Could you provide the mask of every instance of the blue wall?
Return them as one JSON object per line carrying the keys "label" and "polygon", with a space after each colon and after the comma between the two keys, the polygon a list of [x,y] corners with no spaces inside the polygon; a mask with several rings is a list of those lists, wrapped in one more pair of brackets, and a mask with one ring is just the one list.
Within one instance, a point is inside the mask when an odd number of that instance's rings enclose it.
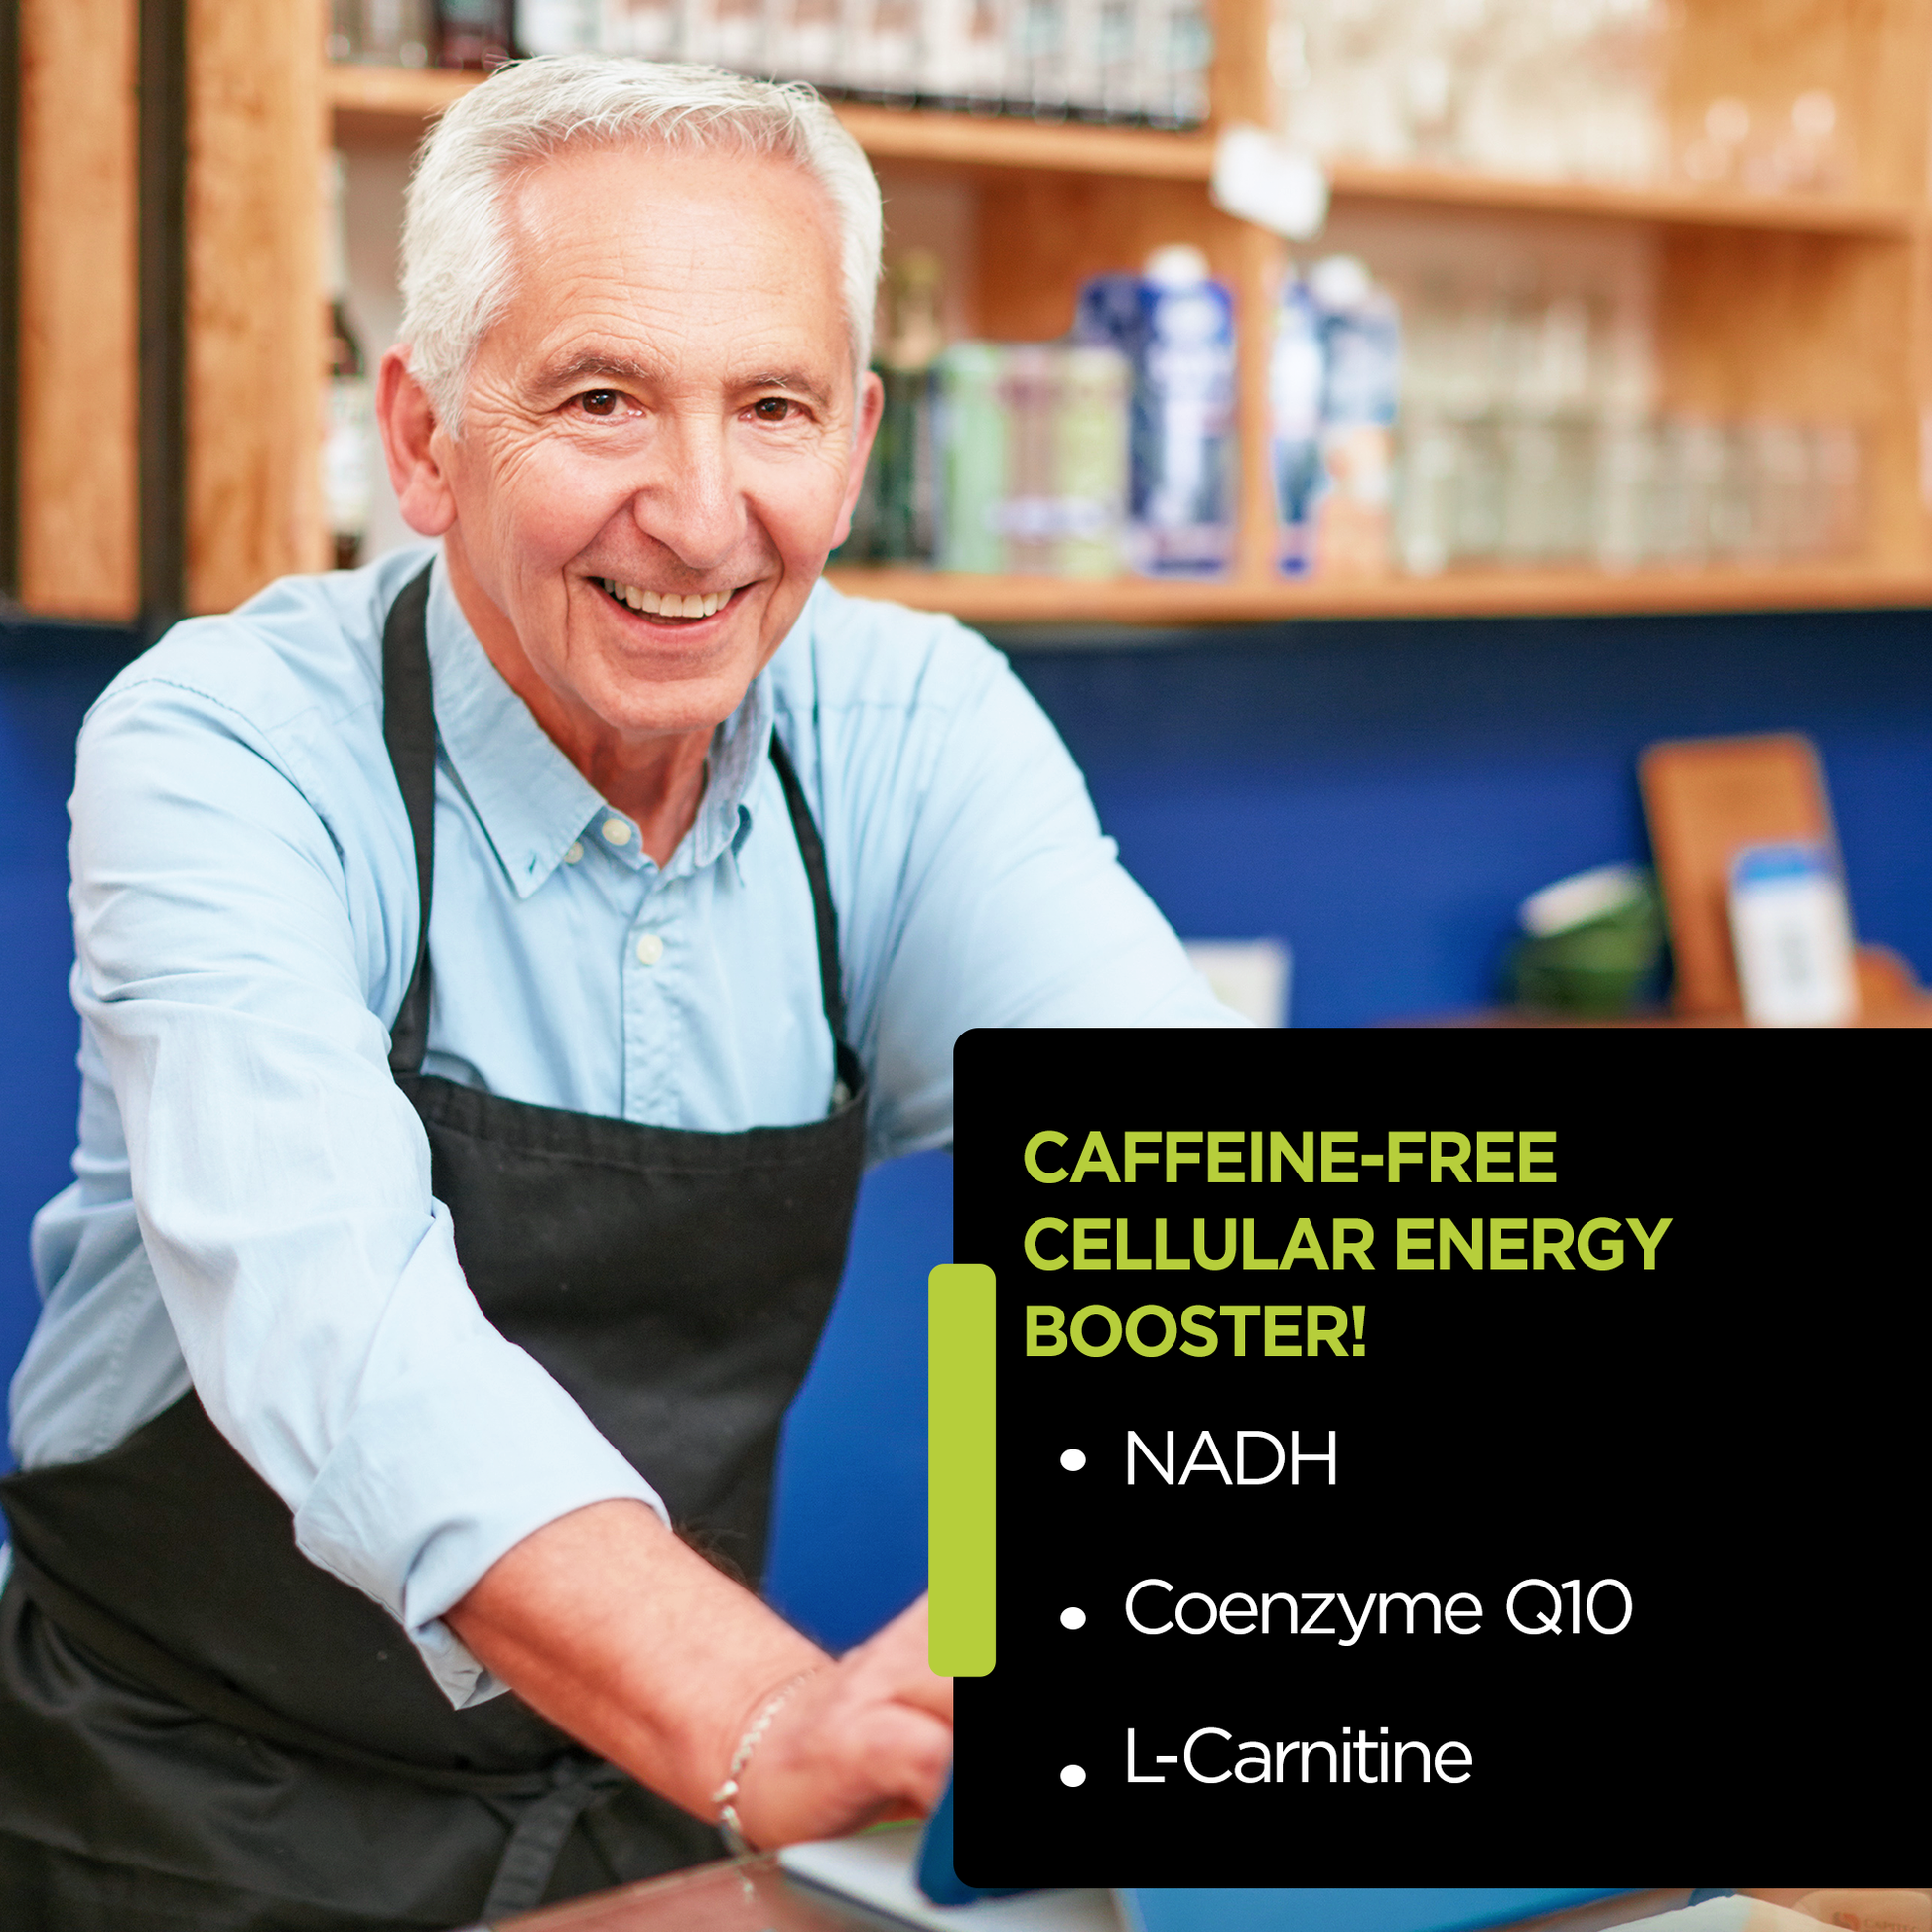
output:
{"label": "blue wall", "polygon": [[[1015,662],[1066,736],[1128,865],[1187,936],[1285,936],[1296,951],[1294,1018],[1299,1025],[1351,1025],[1486,1002],[1522,896],[1568,871],[1644,852],[1633,762],[1642,746],[1664,736],[1796,728],[1812,733],[1825,757],[1861,936],[1893,944],[1932,977],[1932,629],[1918,613],[1796,618],[1300,625],[1118,648],[1029,651]],[[922,1578],[923,1275],[949,1252],[947,1157],[897,1163],[867,1181],[847,1283],[821,1355],[790,1422],[770,1579],[773,1596],[828,1642],[849,1643],[910,1599]],[[36,627],[0,637],[0,898],[8,908],[0,1050],[10,1089],[0,1133],[0,1370],[10,1371],[33,1318],[25,1240],[31,1211],[65,1181],[74,1114],[73,1020],[66,1000],[65,812],[73,735],[86,704],[129,648],[121,633]]]}
{"label": "blue wall", "polygon": [[1257,630],[1206,648],[1025,655],[1016,665],[1065,734],[1127,864],[1187,937],[1284,936],[1295,949],[1294,1024],[1351,1026],[1492,1001],[1517,902],[1537,887],[1596,862],[1647,856],[1635,774],[1637,753],[1658,738],[1800,728],[1817,739],[1832,791],[1861,937],[1892,944],[1932,976],[1932,619],[1906,615],[1322,625]]}
{"label": "blue wall", "polygon": [[[0,956],[6,996],[0,1000],[0,1069],[4,1069],[6,1104],[0,1111],[0,1376],[11,1376],[38,1309],[27,1257],[27,1229],[35,1209],[69,1180],[78,1095],[74,1058],[78,1027],[66,991],[72,944],[67,904],[67,797],[71,785],[73,741],[86,706],[133,648],[128,632],[49,625],[0,632],[0,905],[5,907]],[[0,1439],[0,1467],[12,1466]]]}

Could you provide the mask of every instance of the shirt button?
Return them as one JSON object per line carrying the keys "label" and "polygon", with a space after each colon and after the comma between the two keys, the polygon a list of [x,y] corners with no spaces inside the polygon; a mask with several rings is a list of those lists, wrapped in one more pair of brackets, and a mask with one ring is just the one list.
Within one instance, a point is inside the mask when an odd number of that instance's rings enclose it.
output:
{"label": "shirt button", "polygon": [[636,956],[642,965],[649,967],[659,962],[664,952],[664,940],[656,933],[647,933],[639,937],[636,944]]}
{"label": "shirt button", "polygon": [[573,841],[564,853],[563,858],[565,864],[574,866],[582,860],[584,848],[581,841]]}
{"label": "shirt button", "polygon": [[601,827],[602,835],[611,845],[620,847],[627,843],[631,835],[631,827],[621,819],[610,818]]}

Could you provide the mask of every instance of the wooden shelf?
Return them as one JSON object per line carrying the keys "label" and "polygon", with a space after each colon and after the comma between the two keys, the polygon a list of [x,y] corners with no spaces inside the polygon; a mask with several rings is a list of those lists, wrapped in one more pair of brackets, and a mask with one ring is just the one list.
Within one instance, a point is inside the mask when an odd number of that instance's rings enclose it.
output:
{"label": "wooden shelf", "polygon": [[[1917,231],[1922,211],[1911,203],[1823,196],[1772,196],[1497,177],[1450,169],[1395,168],[1339,160],[1328,169],[1334,197],[1505,209],[1672,225],[1754,228],[1804,233],[1904,238]],[[1212,173],[1213,139],[1205,134],[846,103],[835,110],[867,152],[879,158],[970,167],[1206,182]],[[415,139],[418,123],[436,115],[480,81],[476,73],[341,65],[328,69],[327,94],[343,134]]]}
{"label": "wooden shelf", "polygon": [[324,66],[324,95],[333,119],[333,137],[337,142],[372,146],[415,145],[423,133],[425,123],[474,88],[483,76],[474,72],[427,69],[410,69],[333,63]]}
{"label": "wooden shelf", "polygon": [[952,165],[1207,182],[1212,170],[1213,142],[1211,135],[1118,126],[1039,122],[1019,118],[840,103],[834,111],[868,153],[883,159],[925,160]]}
{"label": "wooden shelf", "polygon": [[1924,213],[1917,204],[1824,195],[1761,195],[1732,191],[1699,191],[1669,186],[1624,186],[1586,182],[1517,179],[1445,169],[1387,167],[1338,160],[1328,169],[1333,197],[1502,209],[1680,226],[1744,228],[1815,234],[1904,238],[1918,232]]}
{"label": "wooden shelf", "polygon": [[381,115],[401,119],[423,119],[435,114],[474,88],[483,78],[480,73],[429,68],[417,69],[371,65],[331,63],[325,69],[325,94],[331,108]]}
{"label": "wooden shelf", "polygon": [[[1208,136],[1122,126],[1038,122],[1020,118],[842,103],[834,110],[869,154],[885,159],[933,162],[946,165],[1206,182],[1211,172],[1213,143]],[[329,67],[325,85],[340,136],[415,140],[422,124],[479,84],[481,74],[427,69],[409,69],[344,64]]]}
{"label": "wooden shelf", "polygon": [[[1211,206],[1212,135],[854,104],[837,110],[889,179],[898,245],[931,245],[945,256],[960,332],[1010,342],[1060,336],[1083,278],[1130,268],[1166,242],[1192,240],[1236,296],[1241,523],[1235,578],[1217,584],[948,577],[916,572],[841,573],[852,587],[988,623],[1173,625],[1297,619],[1932,607],[1932,516],[1923,490],[1920,426],[1932,413],[1931,0],[1887,0],[1881,8],[1771,7],[1745,0],[1680,0],[1663,75],[1662,108],[1673,125],[1691,125],[1721,92],[1780,111],[1804,89],[1829,89],[1855,138],[1857,192],[1833,196],[1503,179],[1449,169],[1335,164],[1336,245],[1426,232],[1455,210],[1521,217],[1518,252],[1642,257],[1663,410],[1727,422],[1773,417],[1860,425],[1865,548],[1859,565],[1704,572],[1457,571],[1438,578],[1288,584],[1273,579],[1268,376],[1282,244]],[[314,185],[320,140],[394,151],[414,147],[432,118],[479,83],[477,73],[326,64],[311,5],[273,10],[275,32],[225,25],[254,15],[197,0],[210,27],[190,37],[186,603],[196,611],[227,609],[277,574],[324,560],[317,462],[322,333]],[[136,602],[136,473],[129,399],[139,391],[131,215],[138,204],[125,90],[100,86],[125,66],[130,0],[35,0],[23,113],[22,463],[21,581],[36,609],[128,612]],[[1265,125],[1273,112],[1269,0],[1215,0],[1214,118]],[[77,460],[63,349],[83,343],[116,427]],[[1441,238],[1451,256],[1463,246],[1463,223]],[[259,407],[231,407],[240,380]]]}
{"label": "wooden shelf", "polygon": [[1151,626],[1285,621],[1301,619],[1617,615],[1932,606],[1932,571],[1890,573],[1852,565],[1611,574],[1585,570],[1451,572],[1441,576],[1301,582],[1088,580],[961,575],[887,568],[834,570],[828,577],[842,592],[951,614],[968,622],[995,624],[1114,623]]}

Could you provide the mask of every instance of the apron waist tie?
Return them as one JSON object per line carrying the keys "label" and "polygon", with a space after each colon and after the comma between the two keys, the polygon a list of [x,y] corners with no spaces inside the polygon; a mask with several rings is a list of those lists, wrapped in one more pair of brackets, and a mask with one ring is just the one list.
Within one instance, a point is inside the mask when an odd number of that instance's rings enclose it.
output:
{"label": "apron waist tie", "polygon": [[14,1542],[10,1582],[62,1633],[146,1690],[159,1693],[206,1718],[263,1741],[429,1788],[490,1798],[526,1800],[496,1867],[483,1909],[483,1924],[540,1903],[563,1846],[585,1810],[600,1797],[631,1781],[621,1769],[583,1750],[570,1752],[544,1767],[523,1771],[469,1771],[421,1765],[361,1748],[293,1720],[177,1657],[56,1578],[27,1556]]}
{"label": "apron waist tie", "polygon": [[523,1808],[500,1859],[481,1914],[485,1927],[504,1916],[532,1909],[540,1903],[564,1845],[585,1810],[600,1797],[629,1781],[625,1773],[608,1762],[561,1760],[553,1769],[553,1788]]}

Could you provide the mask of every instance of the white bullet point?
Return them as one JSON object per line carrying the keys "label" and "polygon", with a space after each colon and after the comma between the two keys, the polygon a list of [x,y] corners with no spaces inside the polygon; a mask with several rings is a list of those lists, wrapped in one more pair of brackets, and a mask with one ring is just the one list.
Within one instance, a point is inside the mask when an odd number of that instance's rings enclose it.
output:
{"label": "white bullet point", "polygon": [[1068,1630],[1078,1630],[1085,1626],[1087,1619],[1085,1611],[1077,1606],[1069,1606],[1060,1612],[1060,1623]]}
{"label": "white bullet point", "polygon": [[1069,1449],[1061,1453],[1060,1462],[1062,1468],[1068,1471],[1077,1471],[1084,1468],[1087,1459],[1084,1451],[1078,1449]]}
{"label": "white bullet point", "polygon": [[1062,1767],[1059,1775],[1061,1783],[1068,1788],[1077,1788],[1084,1784],[1087,1774],[1082,1765],[1070,1764]]}

